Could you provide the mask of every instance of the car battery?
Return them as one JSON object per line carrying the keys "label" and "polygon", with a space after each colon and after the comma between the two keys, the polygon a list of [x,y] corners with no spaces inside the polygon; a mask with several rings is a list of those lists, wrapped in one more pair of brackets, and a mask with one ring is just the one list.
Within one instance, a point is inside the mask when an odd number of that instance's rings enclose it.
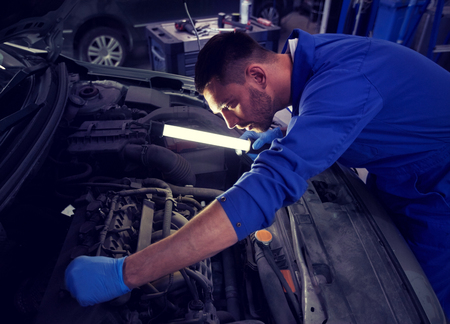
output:
{"label": "car battery", "polygon": [[[217,29],[218,17],[210,17],[212,18],[196,19],[195,25],[197,29],[205,25],[199,34],[199,42],[196,36],[185,31],[180,31],[175,28],[175,21],[170,21],[148,24],[146,27],[146,31],[150,61],[153,70],[192,77],[195,75],[195,66],[200,48],[204,46],[207,41],[219,32],[213,29]],[[267,49],[277,52],[280,35],[280,27],[274,25],[270,26],[263,25],[254,19],[251,19],[252,30],[245,31],[260,44]]]}

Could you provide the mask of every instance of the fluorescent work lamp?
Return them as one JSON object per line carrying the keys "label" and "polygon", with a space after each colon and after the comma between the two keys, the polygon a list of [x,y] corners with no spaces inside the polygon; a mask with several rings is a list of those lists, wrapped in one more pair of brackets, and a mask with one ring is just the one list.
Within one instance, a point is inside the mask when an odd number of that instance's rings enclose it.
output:
{"label": "fluorescent work lamp", "polygon": [[223,135],[215,134],[203,131],[200,131],[182,127],[170,125],[151,121],[151,134],[159,136],[165,136],[195,142],[222,147],[249,152],[251,151],[252,141]]}

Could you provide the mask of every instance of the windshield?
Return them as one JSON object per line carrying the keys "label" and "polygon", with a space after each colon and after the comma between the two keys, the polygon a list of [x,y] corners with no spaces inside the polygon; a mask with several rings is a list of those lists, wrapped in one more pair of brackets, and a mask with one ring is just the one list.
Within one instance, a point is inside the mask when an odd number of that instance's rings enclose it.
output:
{"label": "windshield", "polygon": [[[0,115],[0,120],[21,109],[26,99],[31,87],[31,79],[26,79],[18,84],[0,99],[0,102],[6,103],[8,104],[1,104]],[[13,49],[6,51],[6,46],[0,44],[0,65],[2,66],[0,69],[0,89],[3,90],[18,71],[26,67],[23,63],[19,61],[16,57],[12,56],[13,52]]]}

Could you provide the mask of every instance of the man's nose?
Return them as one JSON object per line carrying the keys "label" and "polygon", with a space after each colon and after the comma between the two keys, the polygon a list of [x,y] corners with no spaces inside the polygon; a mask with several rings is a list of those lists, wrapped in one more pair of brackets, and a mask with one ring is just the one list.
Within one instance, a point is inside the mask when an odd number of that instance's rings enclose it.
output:
{"label": "man's nose", "polygon": [[224,118],[228,127],[229,128],[231,129],[235,127],[239,120],[239,119],[232,111],[226,110],[222,110],[222,115]]}

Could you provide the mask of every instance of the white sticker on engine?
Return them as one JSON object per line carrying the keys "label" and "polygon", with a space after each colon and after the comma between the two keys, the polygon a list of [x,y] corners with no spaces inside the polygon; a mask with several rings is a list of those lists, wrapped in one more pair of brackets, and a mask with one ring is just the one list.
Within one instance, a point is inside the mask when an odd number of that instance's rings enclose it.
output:
{"label": "white sticker on engine", "polygon": [[74,215],[75,206],[74,208],[72,205],[68,205],[61,213],[66,216],[70,217]]}

